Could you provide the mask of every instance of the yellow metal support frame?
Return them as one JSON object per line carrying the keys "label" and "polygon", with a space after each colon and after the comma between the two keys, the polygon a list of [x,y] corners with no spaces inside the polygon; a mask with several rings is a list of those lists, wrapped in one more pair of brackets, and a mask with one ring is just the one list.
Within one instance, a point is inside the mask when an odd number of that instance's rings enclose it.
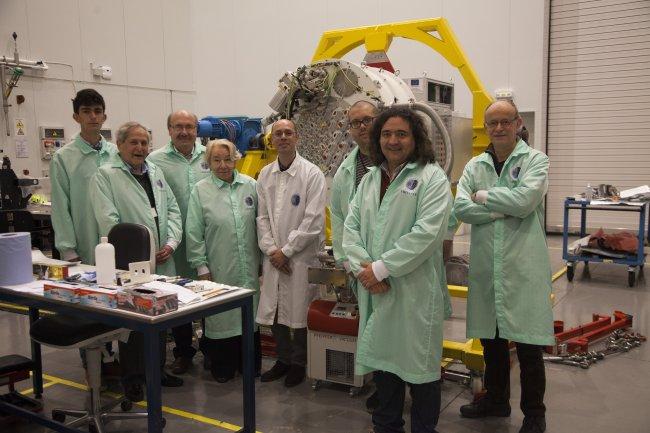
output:
{"label": "yellow metal support frame", "polygon": [[489,143],[489,139],[484,128],[484,112],[486,108],[493,100],[482,84],[463,51],[447,20],[441,17],[431,19],[407,21],[381,25],[328,31],[323,34],[312,59],[312,63],[324,60],[340,58],[352,50],[364,44],[368,52],[386,52],[395,36],[423,43],[437,52],[453,66],[457,68],[471,92],[473,97],[473,154],[477,155],[484,151]]}

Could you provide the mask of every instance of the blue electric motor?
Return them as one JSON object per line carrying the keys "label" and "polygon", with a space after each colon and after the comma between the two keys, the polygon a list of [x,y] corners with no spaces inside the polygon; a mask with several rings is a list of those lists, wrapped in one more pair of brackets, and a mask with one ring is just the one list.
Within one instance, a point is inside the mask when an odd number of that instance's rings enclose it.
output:
{"label": "blue electric motor", "polygon": [[211,139],[227,139],[234,143],[243,156],[249,149],[254,150],[262,148],[262,140],[263,134],[261,118],[253,118],[237,116],[220,117],[208,116],[198,121],[197,137],[208,137]]}

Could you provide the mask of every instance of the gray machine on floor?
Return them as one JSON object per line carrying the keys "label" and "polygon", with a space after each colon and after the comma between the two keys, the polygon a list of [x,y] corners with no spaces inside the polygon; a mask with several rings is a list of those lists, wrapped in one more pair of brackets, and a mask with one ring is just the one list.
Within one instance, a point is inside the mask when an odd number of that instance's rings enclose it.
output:
{"label": "gray machine on floor", "polygon": [[356,395],[360,390],[370,379],[371,375],[355,375],[354,371],[359,321],[357,300],[350,286],[345,270],[335,266],[334,258],[328,254],[321,254],[319,258],[321,263],[320,267],[309,267],[308,272],[309,282],[313,284],[321,284],[328,287],[328,292],[336,294],[336,301],[321,299],[315,301],[310,305],[308,313],[308,357],[307,376],[313,380],[312,387],[316,390],[322,382],[336,383],[350,386],[350,395]]}

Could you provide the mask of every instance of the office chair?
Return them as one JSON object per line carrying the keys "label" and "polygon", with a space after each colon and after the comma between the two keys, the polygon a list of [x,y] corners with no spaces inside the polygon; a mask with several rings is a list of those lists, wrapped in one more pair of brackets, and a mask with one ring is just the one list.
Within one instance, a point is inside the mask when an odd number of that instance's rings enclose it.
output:
{"label": "office chair", "polygon": [[[56,409],[52,410],[52,418],[56,421],[64,423],[66,416],[72,416],[77,418],[66,425],[73,427],[88,423],[91,432],[104,433],[104,424],[110,420],[139,418],[146,419],[147,412],[126,412],[132,408],[132,402],[123,397],[102,406],[100,398],[101,372],[101,352],[105,344],[117,339],[126,341],[130,333],[129,329],[117,328],[99,323],[58,314],[38,319],[32,326],[30,332],[32,339],[46,346],[69,349],[78,348],[86,353],[86,373],[90,397],[89,410]],[[109,242],[114,245],[116,258],[116,268],[127,269],[130,262],[152,260],[155,266],[155,244],[149,229],[145,225],[126,223],[119,223],[112,228],[108,234]],[[119,404],[124,413],[110,411]]]}
{"label": "office chair", "polygon": [[119,223],[112,227],[108,234],[108,242],[114,246],[116,254],[116,268],[122,270],[129,270],[129,263],[150,260],[150,269],[153,274],[156,268],[156,261],[155,256],[156,250],[155,239],[150,229],[144,225],[131,223]]}

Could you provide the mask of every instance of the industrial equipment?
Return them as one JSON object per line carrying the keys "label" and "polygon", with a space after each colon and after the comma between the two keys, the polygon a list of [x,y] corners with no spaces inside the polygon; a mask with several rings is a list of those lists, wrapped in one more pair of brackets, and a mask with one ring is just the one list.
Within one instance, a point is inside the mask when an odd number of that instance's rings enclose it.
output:
{"label": "industrial equipment", "polygon": [[269,117],[270,122],[280,117],[289,118],[295,122],[300,139],[300,154],[319,167],[327,177],[332,177],[345,157],[354,145],[348,137],[347,128],[347,111],[356,101],[367,100],[374,102],[380,108],[403,104],[419,111],[426,117],[430,118],[429,131],[433,142],[439,141],[441,145],[436,154],[436,159],[448,174],[453,162],[451,141],[447,127],[438,113],[427,104],[417,102],[409,86],[399,77],[388,70],[365,65],[357,65],[344,60],[332,59],[301,66],[294,71],[285,73],[279,80],[278,89],[268,105],[278,113]]}
{"label": "industrial equipment", "polygon": [[54,127],[46,127],[42,126],[39,128],[41,160],[51,160],[55,152],[66,144],[65,137],[64,128]]}
{"label": "industrial equipment", "polygon": [[308,312],[308,334],[307,338],[308,348],[307,376],[312,379],[312,388],[317,389],[323,381],[342,384],[350,386],[350,396],[356,395],[366,382],[370,379],[371,375],[355,375],[354,370],[359,321],[357,299],[349,284],[349,280],[344,269],[336,267],[334,257],[327,253],[319,255],[321,266],[308,268],[308,279],[311,284],[321,284],[327,287],[329,293],[334,293],[337,301],[327,300],[316,300],[310,306]]}
{"label": "industrial equipment", "polygon": [[263,148],[263,130],[261,118],[252,118],[241,116],[235,116],[219,117],[209,116],[203,118],[198,122],[197,133],[197,137],[206,137],[212,139],[227,139],[234,143],[242,155],[245,155],[249,149],[254,150],[259,150]]}
{"label": "industrial equipment", "polygon": [[11,167],[11,163],[9,158],[5,156],[2,160],[2,165],[0,171],[0,211],[15,210],[25,209],[31,196],[31,189],[39,183],[38,179],[28,178],[19,179]]}

